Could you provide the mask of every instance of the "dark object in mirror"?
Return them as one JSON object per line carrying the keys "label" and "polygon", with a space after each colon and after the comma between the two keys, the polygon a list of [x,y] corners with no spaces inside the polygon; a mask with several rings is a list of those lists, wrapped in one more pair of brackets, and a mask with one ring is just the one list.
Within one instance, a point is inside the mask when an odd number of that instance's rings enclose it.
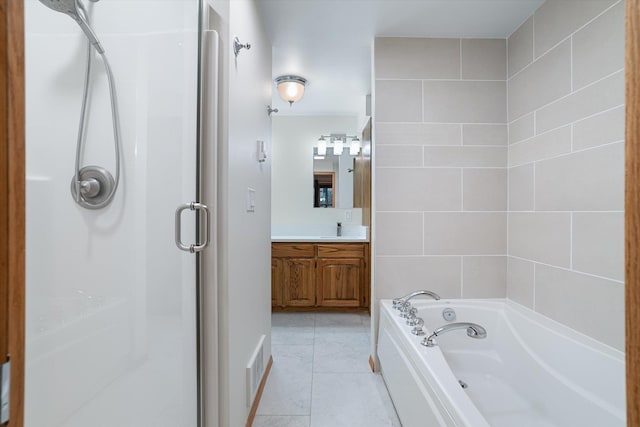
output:
{"label": "dark object in mirror", "polygon": [[314,207],[329,208],[335,207],[336,194],[335,183],[335,172],[314,172]]}

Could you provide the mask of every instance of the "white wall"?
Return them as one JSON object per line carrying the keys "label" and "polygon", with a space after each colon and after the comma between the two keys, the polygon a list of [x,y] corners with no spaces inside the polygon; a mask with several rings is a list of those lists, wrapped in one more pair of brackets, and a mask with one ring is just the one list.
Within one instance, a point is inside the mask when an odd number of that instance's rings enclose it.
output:
{"label": "white wall", "polygon": [[[308,225],[333,224],[340,222],[357,225],[361,224],[361,209],[322,209],[313,207],[313,149],[320,135],[327,135],[331,133],[346,133],[350,135],[358,134],[357,116],[281,116],[273,114],[273,145],[271,150],[273,166],[272,183],[272,224],[277,225],[297,224]],[[352,204],[353,196],[348,190],[339,189],[338,196],[341,200],[349,197]],[[345,217],[346,211],[352,211],[352,221],[347,221]],[[341,162],[341,169],[347,169],[348,162]],[[348,157],[348,147],[346,151]]]}
{"label": "white wall", "polygon": [[[267,147],[271,146],[271,123],[265,109],[271,98],[271,47],[261,24],[255,2],[251,0],[214,0],[207,2],[213,9],[207,21],[210,28],[218,31],[220,35],[222,76],[220,92],[219,161],[218,241],[219,319],[220,407],[219,422],[220,427],[245,425],[251,407],[246,398],[246,384],[245,369],[262,335],[266,335],[264,357],[265,366],[271,354],[270,332],[271,328],[270,268],[271,162],[269,157],[265,163],[258,163],[256,155],[256,140],[265,140]],[[251,50],[243,50],[236,60],[232,51],[232,39],[236,34],[242,42],[251,42]],[[249,187],[256,190],[256,212],[246,212],[247,191]],[[215,425],[215,420],[207,418],[207,425]]]}

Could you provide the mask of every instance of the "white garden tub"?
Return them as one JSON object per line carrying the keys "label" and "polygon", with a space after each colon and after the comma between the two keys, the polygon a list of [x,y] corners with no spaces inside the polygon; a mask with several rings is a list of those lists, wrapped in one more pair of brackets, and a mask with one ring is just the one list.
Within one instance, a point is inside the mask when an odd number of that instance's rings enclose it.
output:
{"label": "white garden tub", "polygon": [[[388,301],[381,301],[378,353],[382,373],[401,421],[404,427],[433,426],[494,426],[499,427],[552,426],[609,427],[625,425],[625,376],[624,353],[597,342],[577,332],[508,300],[448,300],[432,301],[415,299],[411,302],[425,322],[426,335],[420,337],[410,334],[410,328]],[[469,339],[464,329],[446,332],[436,338],[437,346],[428,348],[419,343],[434,330],[448,323],[442,316],[443,308],[453,308],[457,315],[455,322],[473,322],[487,328],[487,339]],[[468,388],[463,389],[459,381],[466,383]]]}

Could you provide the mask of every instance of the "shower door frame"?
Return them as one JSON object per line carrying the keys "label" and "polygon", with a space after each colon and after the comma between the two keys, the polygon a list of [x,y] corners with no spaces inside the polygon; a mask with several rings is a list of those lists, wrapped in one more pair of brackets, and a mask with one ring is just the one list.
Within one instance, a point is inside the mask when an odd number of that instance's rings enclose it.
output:
{"label": "shower door frame", "polygon": [[22,427],[24,416],[24,348],[25,326],[25,129],[24,18],[24,5],[22,1],[8,0],[0,0],[0,21],[2,25],[0,32],[0,130],[2,142],[0,144],[0,364],[6,361],[5,355],[11,355],[10,419],[7,427]]}

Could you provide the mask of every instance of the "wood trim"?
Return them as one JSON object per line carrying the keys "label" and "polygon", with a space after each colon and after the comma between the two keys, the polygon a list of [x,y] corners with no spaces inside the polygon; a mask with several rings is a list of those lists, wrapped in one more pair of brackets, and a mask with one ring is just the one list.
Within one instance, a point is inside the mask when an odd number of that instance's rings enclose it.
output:
{"label": "wood trim", "polygon": [[368,313],[369,311],[367,307],[323,307],[319,306],[299,307],[292,306],[282,307],[276,307],[272,307],[272,312],[288,312],[292,313],[296,312],[331,313]]}
{"label": "wood trim", "polygon": [[372,372],[375,372],[375,363],[372,356],[370,356],[369,359],[369,364]]}
{"label": "wood trim", "polygon": [[0,281],[4,282],[8,316],[7,333],[8,341],[7,350],[11,357],[11,398],[9,427],[22,427],[24,420],[24,376],[25,298],[25,127],[24,56],[24,1],[0,0],[0,19],[4,27],[0,34],[0,87],[0,110],[0,124],[2,136],[0,162],[0,191],[2,202],[0,206],[0,219],[3,236],[0,241]]}
{"label": "wood trim", "polygon": [[625,219],[625,243],[626,261],[625,276],[626,334],[627,403],[627,426],[640,426],[640,260],[640,0],[627,0],[626,9],[626,164]]}
{"label": "wood trim", "polygon": [[261,398],[273,363],[273,358],[271,355],[257,392],[247,420],[246,427],[252,427]]}

